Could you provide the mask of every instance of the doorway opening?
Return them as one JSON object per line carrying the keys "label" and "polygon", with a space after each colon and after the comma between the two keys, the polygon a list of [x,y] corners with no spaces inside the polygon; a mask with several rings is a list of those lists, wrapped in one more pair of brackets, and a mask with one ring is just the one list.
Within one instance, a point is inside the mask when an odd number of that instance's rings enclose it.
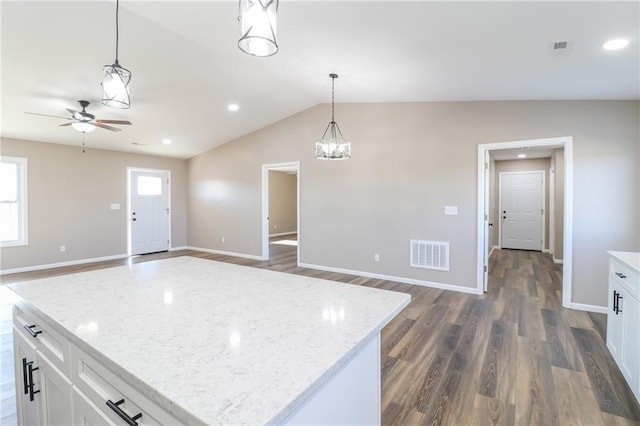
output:
{"label": "doorway opening", "polygon": [[[478,145],[478,198],[477,279],[477,288],[479,292],[486,292],[488,287],[488,275],[491,249],[502,247],[501,241],[502,223],[498,222],[504,220],[503,208],[499,208],[497,202],[499,198],[496,192],[499,191],[496,172],[497,165],[501,161],[517,158],[517,154],[525,153],[531,157],[547,158],[549,176],[544,185],[549,187],[544,196],[550,200],[545,205],[542,218],[548,226],[543,226],[542,251],[551,253],[554,262],[562,265],[562,306],[571,307],[572,237],[572,137],[553,138],[516,141]],[[561,175],[556,179],[557,170],[561,171]]]}
{"label": "doorway opening", "polygon": [[291,262],[291,257],[295,256],[295,264],[299,264],[300,252],[300,234],[299,230],[300,216],[300,187],[299,183],[300,169],[299,161],[286,163],[268,164],[262,166],[262,260],[278,261],[279,260]]}
{"label": "doorway opening", "polygon": [[171,247],[170,237],[171,233],[170,182],[170,171],[166,170],[127,168],[127,233],[128,255],[131,256],[166,251]]}

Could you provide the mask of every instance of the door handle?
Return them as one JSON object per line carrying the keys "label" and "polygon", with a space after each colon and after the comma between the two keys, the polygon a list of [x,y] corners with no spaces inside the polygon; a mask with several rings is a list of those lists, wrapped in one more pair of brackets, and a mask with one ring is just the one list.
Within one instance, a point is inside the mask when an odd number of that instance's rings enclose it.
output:
{"label": "door handle", "polygon": [[503,215],[502,219],[506,219],[508,217],[504,216]]}
{"label": "door handle", "polygon": [[136,221],[136,218],[132,218],[132,221]]}

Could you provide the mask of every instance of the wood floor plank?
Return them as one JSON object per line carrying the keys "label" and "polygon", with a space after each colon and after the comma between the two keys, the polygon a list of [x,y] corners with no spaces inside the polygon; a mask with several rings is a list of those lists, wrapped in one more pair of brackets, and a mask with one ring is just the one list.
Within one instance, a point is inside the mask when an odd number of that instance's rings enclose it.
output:
{"label": "wood floor plank", "polygon": [[552,373],[556,390],[557,401],[560,420],[560,425],[573,425],[578,426],[592,424],[602,424],[604,421],[594,394],[592,390],[586,373],[573,371],[558,367],[552,367]]}
{"label": "wood floor plank", "polygon": [[538,340],[518,336],[518,357],[516,403],[516,424],[555,425],[559,425],[559,418],[556,395],[551,369],[550,357],[546,343]]}
{"label": "wood floor plank", "polygon": [[473,410],[469,417],[469,425],[484,425],[507,426],[511,426],[515,424],[515,409],[513,405],[498,399],[492,398],[479,394],[477,394],[474,401]]}
{"label": "wood floor plank", "polygon": [[625,383],[620,371],[615,367],[614,362],[600,337],[596,331],[577,328],[572,328],[572,332],[575,338],[590,382],[601,410],[621,417],[625,417],[640,422],[640,409],[632,395],[628,395],[624,388]]}

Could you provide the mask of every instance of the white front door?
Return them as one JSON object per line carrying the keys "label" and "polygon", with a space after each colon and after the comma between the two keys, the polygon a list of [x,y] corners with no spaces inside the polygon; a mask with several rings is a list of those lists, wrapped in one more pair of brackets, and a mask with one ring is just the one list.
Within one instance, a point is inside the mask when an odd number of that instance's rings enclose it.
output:
{"label": "white front door", "polygon": [[508,172],[500,173],[500,192],[501,248],[531,250],[542,250],[543,230],[543,183],[544,175],[542,171],[532,172]]}
{"label": "white front door", "polygon": [[169,203],[169,171],[154,171],[130,170],[129,182],[130,186],[129,190],[130,198],[129,208],[130,234],[130,254],[133,255],[165,251],[169,250],[169,220],[170,216]]}

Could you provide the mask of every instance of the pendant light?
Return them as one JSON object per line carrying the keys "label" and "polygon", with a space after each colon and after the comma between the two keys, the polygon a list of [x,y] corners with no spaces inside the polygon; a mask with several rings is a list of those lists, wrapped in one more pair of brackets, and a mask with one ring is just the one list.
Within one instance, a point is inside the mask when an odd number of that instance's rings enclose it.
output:
{"label": "pendant light", "polygon": [[244,52],[250,55],[262,57],[271,56],[278,52],[278,47],[276,39],[277,15],[279,0],[239,0],[239,14],[240,32],[241,36],[238,42],[238,47]]}
{"label": "pendant light", "polygon": [[103,91],[102,104],[112,107],[125,109],[130,108],[129,84],[131,77],[131,72],[120,66],[118,59],[119,29],[118,14],[119,16],[119,0],[116,0],[116,43],[115,62],[111,65],[105,65],[103,68],[105,75],[101,83]]}
{"label": "pendant light", "polygon": [[339,76],[333,73],[328,75],[332,80],[332,92],[331,115],[331,121],[325,130],[321,139],[316,142],[315,155],[317,159],[328,160],[342,160],[351,158],[351,142],[344,139],[337,123],[334,118],[335,103],[334,102],[335,80]]}

